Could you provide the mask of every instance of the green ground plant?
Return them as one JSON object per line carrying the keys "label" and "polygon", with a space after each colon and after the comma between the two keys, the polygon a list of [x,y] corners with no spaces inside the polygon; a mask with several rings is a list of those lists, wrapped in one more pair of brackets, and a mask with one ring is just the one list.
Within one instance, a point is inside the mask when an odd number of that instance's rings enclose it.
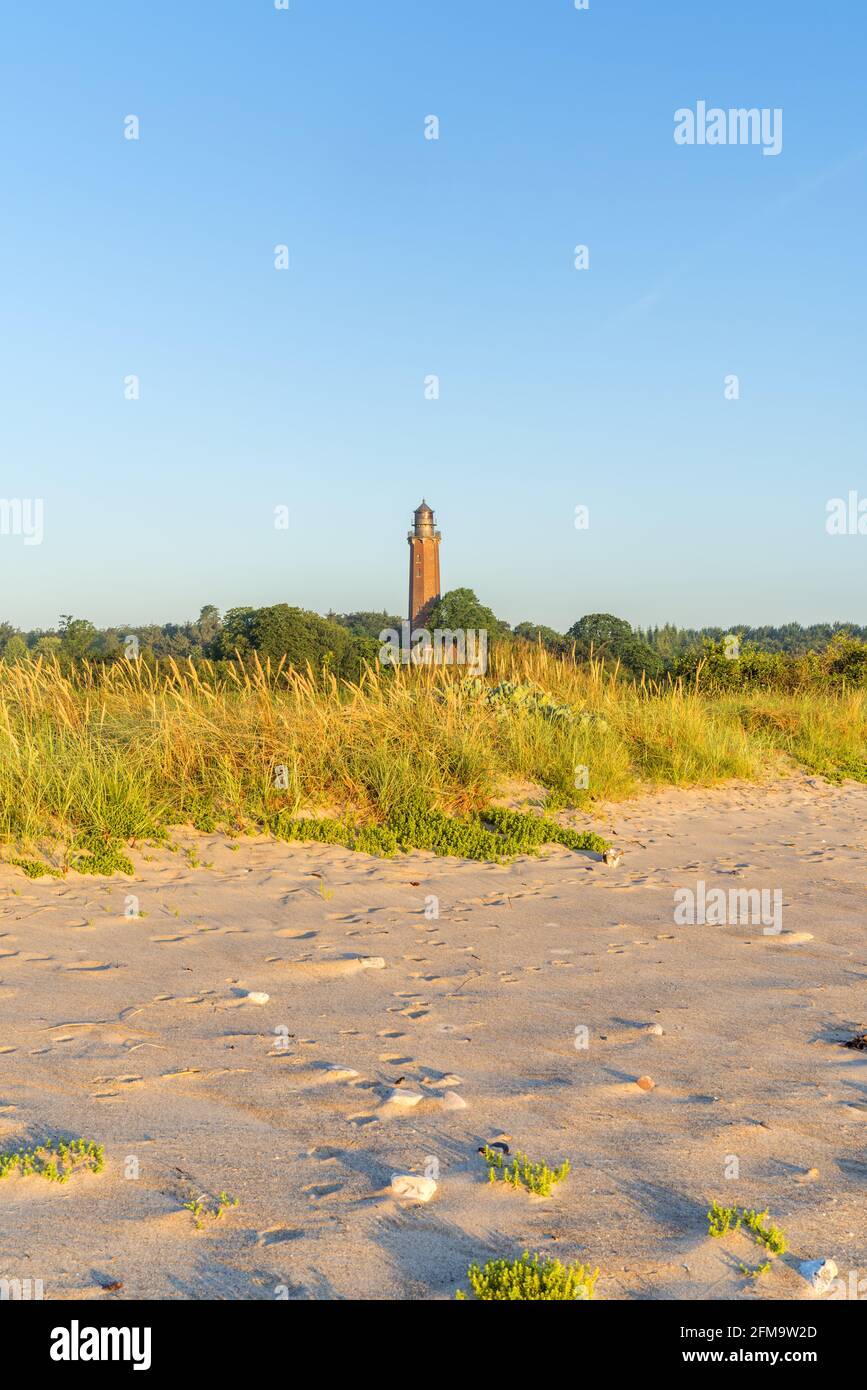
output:
{"label": "green ground plant", "polygon": [[196,1229],[202,1229],[205,1225],[206,1219],[219,1220],[227,1210],[239,1206],[239,1199],[230,1197],[226,1192],[221,1191],[216,1199],[212,1199],[209,1207],[207,1194],[192,1196],[182,1204],[182,1209],[190,1211]]}
{"label": "green ground plant", "polygon": [[770,1254],[776,1256],[785,1253],[787,1246],[785,1235],[777,1226],[765,1224],[769,1214],[767,1210],[759,1212],[753,1209],[729,1207],[723,1207],[714,1200],[707,1214],[708,1222],[708,1234],[715,1238],[721,1238],[740,1229],[742,1225],[748,1229],[758,1244],[762,1245]]}
{"label": "green ground plant", "polygon": [[37,879],[44,876],[49,876],[63,878],[63,871],[53,867],[42,861],[19,857],[12,857],[9,862],[22,869],[26,877],[33,879]]}
{"label": "green ground plant", "polygon": [[282,811],[270,819],[268,827],[275,838],[334,844],[387,857],[416,849],[475,860],[495,861],[521,854],[536,854],[544,844],[560,844],[572,850],[603,852],[610,843],[594,832],[579,832],[534,814],[492,808],[460,817],[447,815],[426,805],[420,795],[408,795],[388,811],[383,826],[355,827],[331,819],[294,818]]}
{"label": "green ground plant", "polygon": [[68,1140],[52,1141],[14,1151],[0,1153],[0,1180],[16,1172],[23,1177],[35,1175],[40,1176],[51,1182],[66,1183],[75,1173],[83,1171],[101,1172],[104,1165],[104,1147],[92,1141],[80,1138]]}
{"label": "green ground plant", "polygon": [[[560,1261],[541,1258],[537,1253],[531,1257],[526,1250],[518,1260],[510,1261],[501,1259],[488,1261],[484,1266],[471,1265],[467,1274],[473,1298],[479,1301],[588,1301],[594,1298],[595,1284],[599,1274],[598,1269],[591,1273],[589,1267],[582,1264],[562,1265]],[[468,1301],[468,1295],[459,1289],[455,1295],[458,1301]]]}
{"label": "green ground plant", "polygon": [[509,1163],[502,1152],[486,1145],[483,1151],[483,1157],[488,1166],[488,1181],[493,1183],[499,1180],[518,1189],[522,1187],[535,1195],[549,1196],[556,1184],[565,1180],[570,1170],[570,1162],[566,1161],[553,1170],[545,1163],[535,1162],[519,1151]]}
{"label": "green ground plant", "polygon": [[712,1238],[721,1238],[732,1232],[738,1230],[741,1224],[741,1217],[736,1208],[722,1206],[714,1200],[707,1214],[709,1226],[708,1233]]}
{"label": "green ground plant", "polygon": [[743,1222],[753,1234],[758,1244],[762,1245],[773,1255],[777,1256],[786,1252],[787,1244],[784,1234],[778,1227],[764,1224],[769,1214],[767,1210],[760,1212],[744,1209],[743,1214]]}

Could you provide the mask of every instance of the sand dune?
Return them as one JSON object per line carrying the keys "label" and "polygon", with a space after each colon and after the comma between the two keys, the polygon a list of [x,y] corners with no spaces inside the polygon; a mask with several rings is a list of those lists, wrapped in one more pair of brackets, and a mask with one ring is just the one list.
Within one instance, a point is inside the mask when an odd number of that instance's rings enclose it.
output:
{"label": "sand dune", "polygon": [[[0,1149],[70,1133],[105,1143],[106,1169],[61,1184],[14,1176],[0,1183],[0,1277],[43,1279],[46,1298],[452,1298],[471,1261],[531,1249],[600,1266],[600,1298],[809,1298],[798,1261],[826,1256],[867,1278],[867,1054],[838,1045],[867,1026],[865,903],[867,788],[799,778],[776,786],[668,793],[596,812],[592,823],[625,851],[618,867],[560,849],[505,865],[482,865],[419,854],[384,862],[338,849],[178,834],[205,868],[165,849],[132,852],[137,878],[29,880],[7,865],[0,868]],[[700,878],[712,886],[781,889],[784,929],[770,936],[758,925],[676,925],[672,895]],[[737,1265],[759,1261],[746,1237],[710,1241],[704,1214],[711,1199],[770,1209],[791,1247],[759,1281],[745,1280]],[[572,1174],[546,1199],[488,1184],[478,1145],[496,1139],[555,1165],[568,1158]],[[394,1191],[394,1175],[434,1176],[438,1190],[424,1205]],[[201,1195],[207,1209],[200,1230],[183,1203]],[[239,1202],[215,1218],[221,1190]],[[127,917],[129,894],[136,895],[142,915]]]}

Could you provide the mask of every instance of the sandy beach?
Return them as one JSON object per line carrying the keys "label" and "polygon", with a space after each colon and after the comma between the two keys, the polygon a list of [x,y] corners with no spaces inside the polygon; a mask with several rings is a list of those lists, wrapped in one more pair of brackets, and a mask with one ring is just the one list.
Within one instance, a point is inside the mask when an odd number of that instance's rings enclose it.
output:
{"label": "sandy beach", "polygon": [[[605,1299],[814,1298],[797,1265],[824,1256],[867,1279],[867,1054],[839,1044],[867,1027],[866,787],[799,777],[773,786],[666,792],[595,812],[591,824],[624,850],[618,866],[558,848],[505,865],[482,865],[418,853],[385,861],[337,849],[175,832],[175,848],[133,848],[136,877],[28,880],[9,864],[0,867],[0,1148],[74,1134],[105,1144],[106,1168],[60,1185],[14,1174],[0,1185],[0,1278],[42,1279],[46,1299],[452,1299],[471,1261],[535,1251],[600,1267],[597,1296]],[[697,884],[782,890],[783,931],[767,936],[760,925],[676,925],[674,892]],[[738,1270],[759,1257],[745,1237],[710,1240],[705,1213],[711,1200],[769,1210],[790,1248],[756,1281]],[[548,1199],[489,1184],[479,1146],[494,1139],[572,1172]],[[429,1173],[438,1185],[428,1204],[392,1195],[392,1175]],[[202,1227],[183,1203],[203,1197]],[[221,1191],[239,1204],[213,1216]]]}

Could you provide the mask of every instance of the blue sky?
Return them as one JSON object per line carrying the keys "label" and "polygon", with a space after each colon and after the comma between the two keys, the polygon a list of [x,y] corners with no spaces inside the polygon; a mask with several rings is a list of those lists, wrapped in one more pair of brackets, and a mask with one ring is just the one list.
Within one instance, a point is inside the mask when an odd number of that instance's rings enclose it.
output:
{"label": "blue sky", "polygon": [[[107,623],[183,620],[203,606],[289,602],[318,610],[405,607],[409,516],[423,494],[438,512],[444,589],[467,584],[502,617],[566,627],[585,612],[612,611],[637,624],[865,620],[866,536],[827,536],[825,502],[852,489],[866,497],[864,376],[867,126],[862,90],[867,8],[856,0],[592,1],[586,12],[563,0],[291,0],[288,13],[263,0],[92,0],[87,5],[24,5],[2,19],[0,248],[4,329],[0,351],[1,496],[44,498],[43,544],[0,535],[0,615],[26,627],[53,624],[61,611]],[[673,138],[675,110],[708,105],[783,108],[783,152],[771,158],[755,146],[677,146]],[[274,270],[275,245],[289,246],[290,270]],[[575,245],[589,246],[590,269],[573,268]],[[740,400],[725,400],[724,377],[739,376]],[[140,400],[124,399],[124,378],[139,376]],[[575,506],[590,507],[590,529],[575,530]],[[424,399],[427,375],[440,377],[440,399]],[[141,121],[138,141],[123,138],[128,114]],[[440,139],[424,140],[424,120],[439,117]],[[276,506],[288,507],[288,529],[274,529]]]}

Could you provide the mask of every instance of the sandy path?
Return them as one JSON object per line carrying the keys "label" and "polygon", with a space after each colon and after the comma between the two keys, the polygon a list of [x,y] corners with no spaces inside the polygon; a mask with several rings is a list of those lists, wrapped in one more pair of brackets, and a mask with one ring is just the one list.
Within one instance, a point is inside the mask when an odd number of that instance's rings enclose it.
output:
{"label": "sandy path", "polygon": [[[619,868],[561,850],[506,866],[483,866],[421,854],[385,862],[336,850],[180,834],[202,864],[164,849],[135,854],[136,880],[26,880],[16,870],[0,868],[0,1148],[67,1132],[105,1142],[107,1169],[61,1186],[13,1176],[0,1184],[0,1277],[42,1279],[46,1297],[451,1298],[471,1260],[530,1249],[600,1265],[602,1298],[810,1297],[796,1263],[825,1255],[867,1280],[867,1053],[841,1049],[838,1040],[867,1029],[867,789],[797,780],[774,787],[666,793],[595,816],[626,850]],[[673,891],[701,878],[709,885],[781,889],[784,934],[764,936],[760,926],[676,926]],[[792,1248],[757,1284],[738,1273],[738,1259],[758,1263],[757,1247],[708,1240],[704,1212],[710,1199],[770,1209]],[[547,1201],[487,1184],[477,1145],[502,1135],[535,1158],[572,1162],[572,1175]],[[392,1173],[439,1172],[438,1192],[427,1206],[390,1196]],[[226,1190],[240,1205],[197,1231],[184,1200]],[[386,1100],[397,1079],[420,1098],[414,1105]],[[268,992],[264,1006],[242,998],[247,990]],[[467,1108],[445,1108],[445,1094],[463,1097]],[[645,1073],[657,1083],[648,1094],[634,1084]],[[144,916],[124,917],[132,893]]]}

